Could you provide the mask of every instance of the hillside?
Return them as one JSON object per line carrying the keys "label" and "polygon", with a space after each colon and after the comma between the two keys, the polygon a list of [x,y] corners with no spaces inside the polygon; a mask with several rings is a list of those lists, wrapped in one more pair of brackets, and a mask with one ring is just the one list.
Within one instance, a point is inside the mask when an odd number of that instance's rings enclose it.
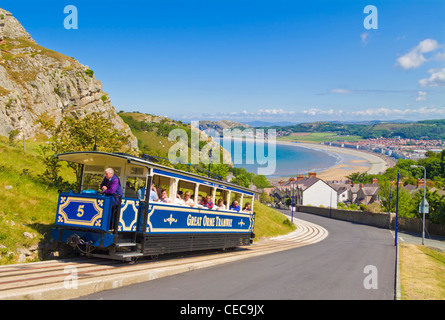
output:
{"label": "hillside", "polygon": [[[133,134],[137,137],[139,150],[144,153],[165,158],[168,158],[168,153],[171,147],[176,144],[177,141],[169,141],[168,137],[171,130],[176,129],[181,129],[185,131],[189,139],[188,145],[189,149],[188,154],[191,154],[190,148],[191,146],[191,126],[180,121],[173,120],[167,117],[141,113],[137,112],[119,112],[119,115],[123,120],[131,129]],[[231,155],[225,149],[220,148],[221,157],[220,162],[231,165],[232,163]],[[202,149],[208,142],[208,136],[200,130],[200,137],[199,148]],[[211,142],[212,146],[217,143]]]}
{"label": "hillside", "polygon": [[200,121],[199,124],[199,128],[200,130],[213,129],[219,133],[221,135],[223,134],[223,130],[226,129],[238,129],[242,130],[247,129],[252,127],[248,125],[238,122],[227,120],[222,120],[218,121]]}
{"label": "hillside", "polygon": [[386,138],[393,138],[399,136],[406,139],[418,139],[445,140],[445,119],[440,120],[427,120],[415,122],[377,122],[370,124],[356,124],[336,122],[319,122],[305,123],[289,126],[277,126],[269,127],[277,130],[278,136],[287,136],[296,133],[332,133],[338,136],[356,136],[363,139],[383,137]]}
{"label": "hillside", "polygon": [[0,135],[16,137],[20,139],[24,136],[28,139],[36,136],[40,131],[39,120],[47,120],[52,119],[57,124],[65,115],[82,118],[86,114],[96,112],[111,120],[117,130],[123,130],[131,136],[127,145],[131,148],[137,148],[137,141],[126,124],[121,120],[111,102],[110,96],[104,91],[100,81],[94,77],[94,73],[89,67],[81,64],[73,58],[45,48],[36,43],[19,22],[7,11],[0,8]]}

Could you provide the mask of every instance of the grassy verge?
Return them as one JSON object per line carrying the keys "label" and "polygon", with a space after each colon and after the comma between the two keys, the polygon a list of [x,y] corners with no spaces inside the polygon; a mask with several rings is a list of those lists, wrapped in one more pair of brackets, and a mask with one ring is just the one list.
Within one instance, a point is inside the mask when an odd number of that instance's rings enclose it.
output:
{"label": "grassy verge", "polygon": [[265,237],[270,237],[287,234],[292,231],[297,230],[295,224],[291,223],[289,219],[279,212],[257,201],[254,205],[255,206],[254,210],[256,214],[255,219],[255,242]]}
{"label": "grassy verge", "polygon": [[39,182],[38,177],[43,171],[42,159],[38,152],[36,143],[27,142],[27,148],[23,152],[23,147],[11,146],[2,138],[0,142],[0,191],[2,200],[0,202],[0,264],[17,263],[21,252],[26,255],[26,261],[39,261],[38,249],[42,249],[42,245],[49,242],[49,233],[54,220],[54,216],[57,206],[57,190]]}
{"label": "grassy verge", "polygon": [[400,244],[400,259],[401,291],[403,301],[404,300],[445,300],[445,254],[423,246],[408,244]]}

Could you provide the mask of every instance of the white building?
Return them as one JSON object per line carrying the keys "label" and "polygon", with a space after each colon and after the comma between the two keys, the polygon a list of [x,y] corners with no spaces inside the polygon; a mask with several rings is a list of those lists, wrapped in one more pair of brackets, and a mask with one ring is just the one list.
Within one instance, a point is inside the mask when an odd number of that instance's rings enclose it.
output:
{"label": "white building", "polygon": [[305,177],[302,175],[298,175],[296,179],[292,178],[285,182],[281,181],[272,192],[272,194],[281,199],[295,197],[294,204],[299,205],[321,206],[328,207],[337,208],[337,191],[332,187],[322,180],[316,177],[316,173],[309,173],[309,177]]}
{"label": "white building", "polygon": [[295,181],[295,185],[301,194],[302,192],[300,203],[301,205],[320,206],[328,207],[337,208],[337,191],[325,182],[315,176],[309,176],[311,177],[299,179],[300,180]]}

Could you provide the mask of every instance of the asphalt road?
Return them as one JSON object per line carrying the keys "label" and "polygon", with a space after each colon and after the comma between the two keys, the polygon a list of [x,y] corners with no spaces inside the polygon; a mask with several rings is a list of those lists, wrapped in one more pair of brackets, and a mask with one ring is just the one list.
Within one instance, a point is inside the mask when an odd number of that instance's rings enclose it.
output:
{"label": "asphalt road", "polygon": [[193,271],[113,290],[105,291],[82,298],[85,299],[122,299],[127,300],[154,299],[171,300],[182,299],[191,300],[195,299],[230,300],[263,299],[267,300],[304,299],[390,299],[394,299],[395,268],[395,254],[394,239],[389,230],[335,220],[304,213],[295,213],[295,217],[323,226],[329,231],[329,236],[323,241],[319,243],[204,269]]}

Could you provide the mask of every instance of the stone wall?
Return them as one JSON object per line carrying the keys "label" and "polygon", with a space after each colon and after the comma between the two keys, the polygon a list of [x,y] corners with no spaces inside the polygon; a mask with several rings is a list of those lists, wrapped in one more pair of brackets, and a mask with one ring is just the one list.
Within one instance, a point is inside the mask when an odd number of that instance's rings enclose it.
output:
{"label": "stone wall", "polygon": [[[330,218],[378,227],[380,228],[395,229],[395,220],[396,216],[394,212],[389,215],[386,213],[374,213],[358,210],[349,210],[335,209],[306,206],[297,206],[297,211],[318,215]],[[415,218],[403,218],[399,217],[398,222],[399,230],[420,233],[422,232],[422,220]],[[445,226],[426,222],[426,228],[429,234],[432,235],[445,236]]]}

